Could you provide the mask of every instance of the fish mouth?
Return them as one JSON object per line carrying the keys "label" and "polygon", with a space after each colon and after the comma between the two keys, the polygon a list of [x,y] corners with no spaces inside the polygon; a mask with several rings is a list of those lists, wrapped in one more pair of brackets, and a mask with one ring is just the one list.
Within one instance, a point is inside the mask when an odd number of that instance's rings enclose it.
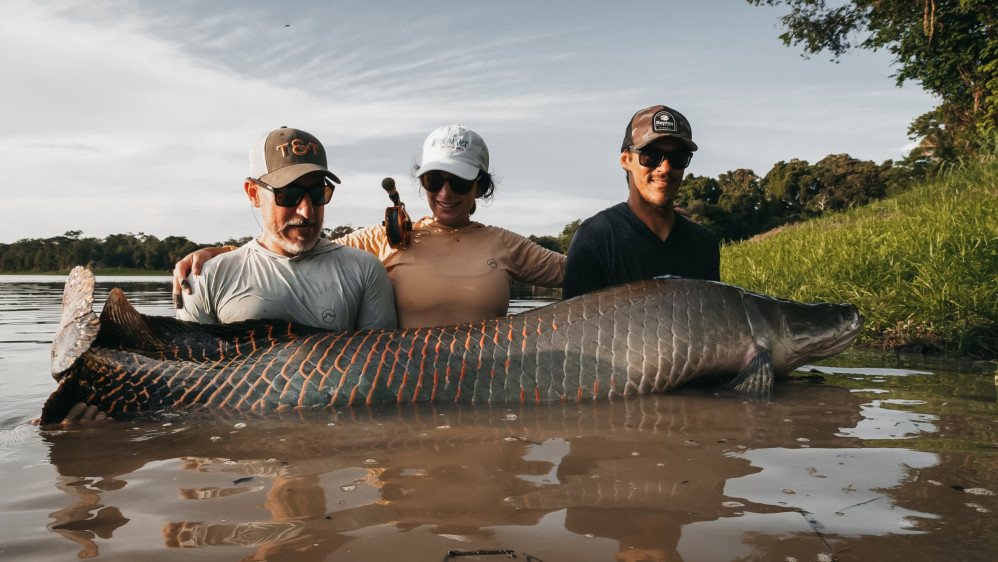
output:
{"label": "fish mouth", "polygon": [[841,306],[846,307],[843,317],[842,327],[829,342],[829,345],[820,351],[822,357],[828,357],[837,354],[851,346],[858,335],[865,322],[865,318],[854,305],[845,303]]}
{"label": "fish mouth", "polygon": [[[794,335],[788,347],[795,359],[791,361],[793,369],[810,360],[826,358],[838,354],[851,346],[865,323],[865,319],[855,306],[849,303],[837,304],[828,304],[820,305],[825,310],[818,318],[812,317],[800,319],[790,327],[789,333]],[[821,310],[817,308],[813,311]]]}

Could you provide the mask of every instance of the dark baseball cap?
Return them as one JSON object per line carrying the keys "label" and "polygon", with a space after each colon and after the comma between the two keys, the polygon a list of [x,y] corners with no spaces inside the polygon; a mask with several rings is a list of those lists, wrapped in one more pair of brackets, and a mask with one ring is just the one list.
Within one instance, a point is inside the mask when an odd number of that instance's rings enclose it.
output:
{"label": "dark baseball cap", "polygon": [[262,136],[251,148],[249,157],[251,178],[259,179],[274,187],[283,187],[293,182],[307,173],[319,171],[336,183],[341,182],[327,167],[327,159],[325,149],[316,137],[304,131],[284,126]]}
{"label": "dark baseball cap", "polygon": [[688,120],[680,112],[663,105],[657,105],[639,111],[634,114],[627,126],[621,150],[622,152],[631,148],[639,149],[660,138],[667,137],[675,138],[681,141],[692,151],[696,151],[699,147],[692,141],[692,131]]}

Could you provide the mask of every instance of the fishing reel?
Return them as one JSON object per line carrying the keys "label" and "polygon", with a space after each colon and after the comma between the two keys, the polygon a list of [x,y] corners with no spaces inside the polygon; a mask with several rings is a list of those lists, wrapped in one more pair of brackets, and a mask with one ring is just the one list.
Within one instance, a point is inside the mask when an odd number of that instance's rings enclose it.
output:
{"label": "fishing reel", "polygon": [[394,249],[404,249],[408,247],[412,224],[411,220],[397,192],[393,178],[383,178],[382,187],[388,194],[394,206],[386,207],[384,225],[390,247]]}

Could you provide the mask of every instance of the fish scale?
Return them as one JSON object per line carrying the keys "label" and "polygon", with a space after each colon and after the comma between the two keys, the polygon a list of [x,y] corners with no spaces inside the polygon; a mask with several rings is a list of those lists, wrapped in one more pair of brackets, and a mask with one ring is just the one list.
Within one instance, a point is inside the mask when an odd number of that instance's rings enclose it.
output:
{"label": "fish scale", "polygon": [[[807,304],[777,299],[718,282],[678,279],[656,279],[614,287],[516,315],[466,325],[391,331],[328,332],[282,321],[264,320],[222,325],[202,325],[138,313],[119,289],[112,290],[98,320],[91,308],[94,279],[88,270],[76,268],[65,286],[63,319],[52,349],[53,374],[60,383],[43,408],[42,423],[61,420],[71,406],[81,400],[119,418],[147,410],[206,408],[263,411],[300,408],[435,401],[503,404],[526,402],[570,402],[668,391],[693,381],[730,382],[736,389],[766,395],[772,390],[772,377],[813,359],[831,355],[849,347],[862,325],[862,318],[852,304]],[[794,341],[808,341],[808,348],[793,348]],[[789,330],[807,329],[806,339]]]}

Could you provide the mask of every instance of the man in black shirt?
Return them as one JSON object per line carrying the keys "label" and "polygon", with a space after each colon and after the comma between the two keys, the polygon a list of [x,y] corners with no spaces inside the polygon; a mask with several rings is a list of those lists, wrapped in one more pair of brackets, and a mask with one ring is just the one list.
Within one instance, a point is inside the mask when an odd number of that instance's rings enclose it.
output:
{"label": "man in black shirt", "polygon": [[665,275],[714,280],[719,280],[720,253],[718,240],[712,233],[674,210],[674,200],[696,147],[689,122],[680,112],[659,104],[637,112],[628,124],[621,150],[620,161],[628,179],[629,195],[626,202],[615,205],[584,221],[575,233],[568,254],[563,292],[565,299],[609,286]]}

